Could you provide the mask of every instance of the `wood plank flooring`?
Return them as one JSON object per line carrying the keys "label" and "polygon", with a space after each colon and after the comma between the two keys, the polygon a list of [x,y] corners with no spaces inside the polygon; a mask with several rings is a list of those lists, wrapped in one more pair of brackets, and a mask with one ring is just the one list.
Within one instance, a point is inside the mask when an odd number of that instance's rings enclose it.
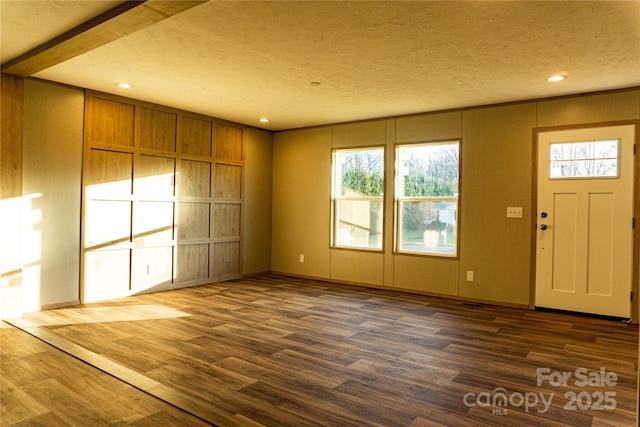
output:
{"label": "wood plank flooring", "polygon": [[[10,327],[0,328],[2,363],[1,425],[103,425],[114,423],[137,425],[302,426],[630,426],[635,425],[638,347],[638,325],[562,314],[476,305],[436,298],[274,275],[264,276],[28,314],[11,322],[25,331]],[[547,377],[539,378],[538,369],[546,369]],[[565,384],[558,380],[565,372]]]}
{"label": "wood plank flooring", "polygon": [[137,426],[170,426],[174,425],[207,426],[211,424],[143,392],[84,362],[39,340],[28,334],[0,321],[0,426],[98,426],[115,424]]}

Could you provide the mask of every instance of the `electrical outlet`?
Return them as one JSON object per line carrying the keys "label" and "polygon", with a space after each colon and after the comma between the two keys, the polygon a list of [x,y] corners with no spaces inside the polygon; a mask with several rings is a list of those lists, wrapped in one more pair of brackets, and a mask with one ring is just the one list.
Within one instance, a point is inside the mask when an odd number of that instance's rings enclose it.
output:
{"label": "electrical outlet", "polygon": [[304,254],[300,254],[299,257],[299,261],[300,263],[304,263]]}
{"label": "electrical outlet", "polygon": [[467,281],[472,282],[474,281],[474,271],[467,271]]}
{"label": "electrical outlet", "polygon": [[507,218],[523,218],[523,208],[521,207],[507,207]]}

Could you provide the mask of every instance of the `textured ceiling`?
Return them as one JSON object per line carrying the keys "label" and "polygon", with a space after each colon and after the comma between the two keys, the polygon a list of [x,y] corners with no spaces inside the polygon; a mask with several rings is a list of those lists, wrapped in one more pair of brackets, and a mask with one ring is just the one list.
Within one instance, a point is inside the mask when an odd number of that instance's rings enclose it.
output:
{"label": "textured ceiling", "polygon": [[[127,96],[273,130],[293,128],[601,90],[640,86],[640,2],[636,1],[508,1],[394,1],[336,2],[314,1],[210,1],[35,74],[35,77]],[[2,0],[2,63],[122,2],[14,1]],[[564,82],[552,84],[545,77],[559,73],[569,76]],[[123,92],[113,84],[117,81],[129,81],[135,88]],[[269,117],[270,124],[257,123],[259,117]]]}

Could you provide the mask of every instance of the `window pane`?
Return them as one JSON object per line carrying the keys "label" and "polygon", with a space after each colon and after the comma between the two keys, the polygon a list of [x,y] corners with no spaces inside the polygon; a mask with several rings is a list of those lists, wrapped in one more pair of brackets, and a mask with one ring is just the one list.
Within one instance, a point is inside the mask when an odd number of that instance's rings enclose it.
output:
{"label": "window pane", "polygon": [[572,161],[556,161],[551,163],[550,168],[550,177],[553,178],[572,177]]}
{"label": "window pane", "polygon": [[551,160],[555,161],[566,160],[572,160],[571,144],[551,144]]}
{"label": "window pane", "polygon": [[417,144],[398,147],[398,171],[401,180],[397,189],[400,196],[411,197],[421,197],[456,196],[458,192],[459,151],[457,143],[433,144]]}
{"label": "window pane", "polygon": [[582,159],[593,159],[593,143],[589,142],[577,142],[573,144],[573,159],[581,160]]}
{"label": "window pane", "polygon": [[603,159],[601,160],[596,160],[594,164],[594,176],[599,177],[614,177],[618,176],[617,169],[617,159]]}
{"label": "window pane", "polygon": [[384,153],[383,149],[376,149],[372,150],[355,150],[349,151],[343,150],[335,152],[336,172],[336,180],[335,184],[338,185],[336,193],[341,197],[377,197],[383,195],[384,187]]}
{"label": "window pane", "polygon": [[334,241],[336,246],[349,246],[382,249],[382,231],[383,205],[382,200],[376,201],[362,201],[338,200],[336,203],[336,211],[333,216],[336,224]]}
{"label": "window pane", "polygon": [[401,222],[399,241],[399,249],[405,251],[455,255],[456,251],[457,215],[457,201],[411,201],[409,202],[400,202]]}
{"label": "window pane", "polygon": [[595,141],[595,147],[594,158],[599,159],[614,159],[618,158],[618,140],[610,140],[608,141]]}
{"label": "window pane", "polygon": [[583,160],[573,162],[573,167],[572,176],[577,177],[587,177],[592,176],[593,172],[593,160]]}

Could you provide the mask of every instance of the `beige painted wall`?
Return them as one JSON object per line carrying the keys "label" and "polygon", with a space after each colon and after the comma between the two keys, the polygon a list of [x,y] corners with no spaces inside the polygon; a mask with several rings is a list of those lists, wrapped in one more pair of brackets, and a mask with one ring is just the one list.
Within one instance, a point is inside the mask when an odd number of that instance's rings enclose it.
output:
{"label": "beige painted wall", "polygon": [[590,95],[537,102],[537,127],[543,127],[582,124],[627,120],[638,120],[640,116],[640,90],[594,95]]}
{"label": "beige painted wall", "polygon": [[26,213],[23,219],[23,301],[25,311],[37,310],[44,306],[79,302],[80,205],[83,135],[84,91],[26,79],[24,98],[23,194],[26,198]]}
{"label": "beige painted wall", "polygon": [[252,128],[246,128],[245,133],[246,154],[245,159],[245,194],[243,222],[243,274],[252,274],[271,271],[271,238],[272,208],[271,204],[272,186],[272,160],[273,156],[272,141],[272,133]]}
{"label": "beige painted wall", "polygon": [[[612,121],[640,119],[640,90],[626,91],[446,112],[282,132],[274,134],[273,229],[272,270],[283,273],[451,296],[466,299],[525,306],[530,305],[532,233],[536,219],[532,218],[533,134],[536,127],[577,125]],[[396,143],[449,139],[462,138],[459,260],[393,254],[393,152]],[[331,148],[385,144],[387,159],[387,174],[384,239],[384,253],[329,249]],[[507,206],[523,206],[524,218],[506,219]],[[466,280],[466,271],[474,271],[475,281]],[[306,253],[305,263],[299,263],[298,255]]]}
{"label": "beige painted wall", "polygon": [[[278,134],[274,140],[273,177],[272,270],[305,276],[328,278],[331,274],[329,243],[330,211],[330,171],[332,128],[326,127]],[[300,262],[299,255],[304,255],[304,262]]]}
{"label": "beige painted wall", "polygon": [[[532,146],[532,130],[535,126],[535,103],[465,111],[463,115],[462,182],[459,296],[525,305],[529,303],[529,289],[531,234]],[[524,219],[506,219],[507,206],[523,207]],[[475,280],[471,283],[466,281],[466,271],[474,271]]]}

